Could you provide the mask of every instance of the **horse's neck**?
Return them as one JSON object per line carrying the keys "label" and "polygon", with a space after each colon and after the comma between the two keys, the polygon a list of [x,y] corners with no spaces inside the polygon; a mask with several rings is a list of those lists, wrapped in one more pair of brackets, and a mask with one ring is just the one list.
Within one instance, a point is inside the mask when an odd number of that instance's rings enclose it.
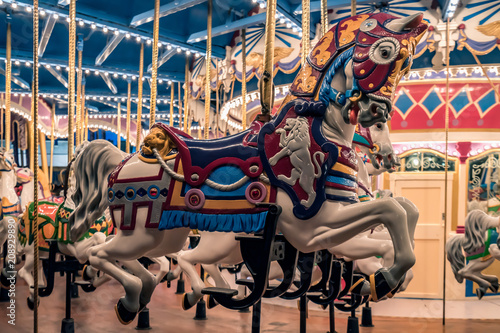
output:
{"label": "horse's neck", "polygon": [[15,182],[16,177],[15,176],[14,171],[3,171],[0,178],[0,185],[1,197],[3,198],[4,197],[8,199],[12,204],[17,202],[18,200],[17,194],[16,194],[15,190],[16,180]]}
{"label": "horse's neck", "polygon": [[[351,148],[355,130],[355,126],[350,124],[346,124],[342,116],[340,108],[336,106],[332,101],[328,107],[324,117],[322,128],[324,136],[331,141]],[[332,80],[331,87],[340,92],[346,92],[346,86],[352,85],[352,82],[346,82],[344,71],[342,70],[335,74]]]}
{"label": "horse's neck", "polygon": [[21,197],[21,201],[23,204],[23,205],[33,201],[34,189],[33,181],[29,181],[29,182],[23,184],[22,187]]}

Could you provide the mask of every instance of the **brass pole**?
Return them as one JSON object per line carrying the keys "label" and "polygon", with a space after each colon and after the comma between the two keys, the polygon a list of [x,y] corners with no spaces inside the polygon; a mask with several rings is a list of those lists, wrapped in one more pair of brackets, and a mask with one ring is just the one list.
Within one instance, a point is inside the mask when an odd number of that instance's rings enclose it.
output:
{"label": "brass pole", "polygon": [[[88,130],[85,123],[85,116],[86,112],[85,109],[85,81],[86,80],[82,79],[81,89],[80,116],[79,120],[80,132],[80,143],[81,143],[86,140],[86,131]],[[83,77],[83,73],[82,71],[82,75]]]}
{"label": "brass pole", "polygon": [[185,79],[184,100],[184,113],[183,111],[184,117],[184,123],[183,130],[186,134],[188,131],[188,127],[189,107],[189,88],[190,84],[189,71],[189,56],[186,56],[185,67]]}
{"label": "brass pole", "polygon": [[170,107],[170,121],[169,125],[172,127],[174,127],[174,91],[175,85],[173,82],[171,85],[171,90]]}
{"label": "brass pole", "polygon": [[219,138],[219,115],[220,117],[219,106],[220,103],[219,98],[219,61],[217,58],[216,69],[216,74],[217,72],[216,81],[216,120],[215,137],[216,139]]}
{"label": "brass pole", "polygon": [[208,0],[207,26],[207,44],[205,64],[206,66],[205,99],[205,117],[204,136],[205,140],[209,138],[209,124],[211,92],[210,80],[211,82],[210,74],[211,66],[212,30],[212,0]]}
{"label": "brass pole", "polygon": [[79,146],[81,142],[81,132],[82,128],[81,123],[81,104],[82,74],[82,51],[78,49],[78,65],[77,74],[76,103],[76,121],[75,146]]}
{"label": "brass pole", "polygon": [[85,110],[85,120],[84,118],[85,126],[84,124],[85,128],[85,133],[84,131],[85,136],[84,138],[87,142],[88,140],[88,124],[89,116],[88,111],[89,111],[87,107]]}
{"label": "brass pole", "polygon": [[42,160],[41,162],[42,166],[42,170],[45,175],[49,174],[48,173],[48,165],[47,156],[46,141],[46,137],[44,133],[40,130],[38,130],[39,140],[40,155]]}
{"label": "brass pole", "polygon": [[28,123],[29,133],[29,155],[30,157],[29,162],[30,160],[29,168],[34,171],[34,146],[35,148],[34,141],[34,128],[33,124],[34,114],[34,106],[35,102],[33,98],[31,100],[31,105],[30,116],[31,118]]}
{"label": "brass pole", "polygon": [[328,27],[329,23],[328,21],[328,17],[327,0],[321,0],[321,35],[324,36],[328,31]]}
{"label": "brass pole", "polygon": [[145,44],[141,43],[140,54],[139,74],[138,85],[138,92],[137,115],[137,122],[136,124],[137,128],[136,147],[136,151],[139,151],[140,147],[141,124],[142,112],[142,106],[143,84],[143,70],[144,64],[143,66],[144,56],[144,45]]}
{"label": "brass pole", "polygon": [[[34,239],[33,243],[34,249],[34,267],[33,271],[34,283],[34,332],[38,333],[38,284],[39,278],[38,273],[39,259],[38,236],[39,238],[38,221],[38,153],[37,149],[38,145],[38,76],[39,72],[38,63],[38,51],[39,29],[39,19],[38,0],[33,0],[33,72],[32,93],[33,124],[34,148],[35,146],[34,157],[34,168],[33,170],[34,176],[33,180],[35,185],[34,190],[33,202],[34,206],[33,227]],[[71,0],[71,4],[73,7],[73,20],[74,18],[74,8],[75,0]]]}
{"label": "brass pole", "polygon": [[351,0],[351,16],[355,16],[356,14],[356,0]]}
{"label": "brass pole", "polygon": [[117,109],[117,148],[121,149],[121,104],[119,101]]}
{"label": "brass pole", "polygon": [[130,132],[131,112],[131,79],[128,79],[128,84],[127,103],[127,109],[126,128],[126,153],[130,153]]}
{"label": "brass pole", "polygon": [[11,81],[12,77],[11,66],[11,24],[9,19],[7,24],[6,57],[5,95],[5,124],[4,128],[5,132],[5,147],[7,151],[10,149],[11,131]]}
{"label": "brass pole", "polygon": [[262,108],[261,113],[265,118],[263,119],[267,122],[270,118],[270,114],[273,106],[274,94],[273,82],[274,62],[274,50],[275,30],[276,0],[268,0],[267,3],[266,24],[265,33],[265,42],[264,65],[264,71],[261,80],[264,80],[261,84],[261,102]]}
{"label": "brass pole", "polygon": [[69,48],[68,65],[69,69],[68,80],[68,162],[73,158],[74,140],[74,129],[75,95],[75,52],[76,30],[76,0],[71,0],[69,10]]}
{"label": "brass pole", "polygon": [[446,303],[445,305],[446,297],[446,243],[447,229],[448,207],[447,203],[448,193],[448,149],[449,115],[449,76],[450,66],[449,55],[450,57],[449,42],[450,42],[449,37],[450,32],[449,27],[449,18],[447,18],[446,27],[446,96],[445,119],[445,177],[444,196],[445,200],[444,215],[443,241],[444,245],[443,252],[444,255],[443,260],[443,301],[442,324],[445,325],[446,317]]}
{"label": "brass pole", "polygon": [[310,36],[309,31],[310,33],[310,0],[302,0],[302,50],[301,65],[303,68],[306,63],[306,59],[309,53],[310,45]]}
{"label": "brass pole", "polygon": [[241,92],[242,100],[242,105],[241,109],[242,117],[242,130],[246,130],[247,126],[246,122],[247,114],[246,115],[247,110],[246,97],[247,92],[246,81],[246,29],[242,29],[241,33],[242,51],[241,53],[242,57],[242,94]]}
{"label": "brass pole", "polygon": [[55,132],[55,103],[53,103],[51,113],[51,143],[50,162],[49,181],[49,182],[52,186],[53,180],[53,162],[54,150],[55,136],[54,138]]}
{"label": "brass pole", "polygon": [[152,57],[151,80],[150,108],[150,114],[149,127],[151,128],[155,123],[156,100],[157,92],[157,79],[158,57],[158,50],[159,28],[159,14],[160,0],[155,0],[154,13],[153,38]]}
{"label": "brass pole", "polygon": [[181,84],[179,81],[177,85],[178,87],[178,117],[179,129],[181,130],[183,129],[182,114],[182,101]]}

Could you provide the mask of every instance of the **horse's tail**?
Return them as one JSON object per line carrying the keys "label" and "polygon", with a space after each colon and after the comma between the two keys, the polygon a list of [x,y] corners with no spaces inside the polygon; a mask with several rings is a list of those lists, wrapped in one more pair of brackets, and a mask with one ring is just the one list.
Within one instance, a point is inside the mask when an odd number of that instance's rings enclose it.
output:
{"label": "horse's tail", "polygon": [[456,235],[449,239],[446,244],[446,248],[447,258],[450,263],[451,267],[456,279],[459,283],[463,283],[463,277],[459,273],[460,270],[465,267],[465,258],[462,252],[462,243],[464,239],[464,235]]}
{"label": "horse's tail", "polygon": [[[318,151],[313,154],[313,162],[315,166],[315,178],[317,178],[321,175],[322,171],[321,169],[321,165],[324,161],[324,154],[321,152]],[[317,157],[318,155],[320,159],[320,163],[318,163]]]}
{"label": "horse's tail", "polygon": [[73,163],[73,168],[75,179],[75,193],[73,194],[72,199],[76,207],[69,217],[69,224],[71,228],[70,236],[73,241],[80,239],[83,235],[97,219],[101,217],[108,205],[107,193],[108,183],[108,176],[123,159],[126,154],[117,148],[110,142],[103,140],[95,140],[88,144],[87,147],[79,152]]}

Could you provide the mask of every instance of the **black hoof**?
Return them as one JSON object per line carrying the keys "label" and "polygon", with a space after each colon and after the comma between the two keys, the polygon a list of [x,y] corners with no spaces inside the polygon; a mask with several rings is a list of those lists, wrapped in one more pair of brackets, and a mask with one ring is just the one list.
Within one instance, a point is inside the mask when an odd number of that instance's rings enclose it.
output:
{"label": "black hoof", "polygon": [[476,290],[476,294],[479,300],[483,299],[482,298],[485,294],[485,290],[482,288],[477,288]]}
{"label": "black hoof", "polygon": [[370,283],[371,292],[372,300],[376,302],[382,298],[387,295],[392,291],[382,271],[378,271],[374,274],[370,275],[369,279]]}
{"label": "black hoof", "polygon": [[361,295],[361,292],[362,288],[366,282],[365,278],[361,276],[357,275],[359,276],[353,276],[353,279],[357,277],[359,277],[358,280],[354,281],[349,291],[353,294],[357,295]]}
{"label": "black hoof", "polygon": [[215,308],[218,304],[219,306],[219,304],[212,295],[209,295],[207,303],[207,308],[210,309]]}
{"label": "black hoof", "polygon": [[32,300],[28,297],[27,299],[27,303],[28,307],[30,310],[34,310],[34,301]]}
{"label": "black hoof", "polygon": [[499,289],[499,284],[492,284],[489,289],[494,293],[497,293]]}
{"label": "black hoof", "polygon": [[92,292],[96,290],[96,287],[91,284],[81,284],[80,286],[83,291],[87,293]]}
{"label": "black hoof", "polygon": [[170,282],[176,279],[176,277],[175,277],[173,272],[171,271],[169,271],[164,278],[166,281]]}
{"label": "black hoof", "polygon": [[124,306],[121,299],[120,299],[115,307],[115,311],[119,321],[124,325],[128,325],[129,324],[133,321],[137,314],[137,312],[132,312],[127,310]]}
{"label": "black hoof", "polygon": [[9,289],[10,282],[11,281],[7,280],[7,276],[4,275],[3,270],[2,270],[0,274],[0,283],[1,287],[5,289]]}
{"label": "black hoof", "polygon": [[182,306],[183,310],[187,310],[194,306],[194,304],[190,304],[190,303],[187,296],[189,294],[185,293],[183,296],[182,302]]}

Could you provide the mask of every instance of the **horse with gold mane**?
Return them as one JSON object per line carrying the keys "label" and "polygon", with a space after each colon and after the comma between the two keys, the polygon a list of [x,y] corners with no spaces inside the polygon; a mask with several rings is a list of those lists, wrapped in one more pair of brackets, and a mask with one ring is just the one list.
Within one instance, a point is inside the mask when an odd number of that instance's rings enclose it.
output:
{"label": "horse with gold mane", "polygon": [[[388,198],[360,203],[356,194],[357,157],[351,145],[356,125],[368,127],[378,122],[386,122],[391,111],[394,92],[401,77],[410,70],[415,47],[427,28],[421,14],[399,19],[383,12],[371,15],[359,15],[343,20],[329,30],[312,51],[293,83],[275,118],[266,123],[256,119],[245,132],[220,139],[207,141],[194,140],[184,133],[160,123],[154,125],[145,140],[140,152],[127,156],[107,141],[97,140],[90,143],[75,159],[76,192],[73,197],[76,207],[70,218],[72,240],[80,238],[92,221],[108,207],[118,232],[112,241],[90,248],[89,261],[91,265],[115,278],[124,286],[126,295],[119,300],[116,309],[119,320],[126,325],[148,303],[155,286],[151,275],[135,260],[143,256],[157,256],[178,252],[182,247],[191,229],[223,233],[257,233],[263,229],[269,212],[263,203],[274,203],[283,209],[277,220],[277,228],[296,249],[305,253],[333,247],[378,224],[386,226],[392,237],[395,255],[394,262],[390,267],[380,269],[367,280],[359,280],[352,288],[353,293],[381,298],[396,288],[407,270],[413,266],[415,259],[406,221],[406,211],[396,199]],[[294,165],[286,155],[273,163],[269,160],[283,149],[294,150],[286,141],[281,142],[282,133],[288,134],[287,125],[298,121],[308,123],[308,141],[306,145],[310,159],[319,164],[319,171],[312,164]],[[314,169],[318,175],[303,181],[289,180],[296,167]],[[120,260],[128,271],[114,265],[114,260]]]}

